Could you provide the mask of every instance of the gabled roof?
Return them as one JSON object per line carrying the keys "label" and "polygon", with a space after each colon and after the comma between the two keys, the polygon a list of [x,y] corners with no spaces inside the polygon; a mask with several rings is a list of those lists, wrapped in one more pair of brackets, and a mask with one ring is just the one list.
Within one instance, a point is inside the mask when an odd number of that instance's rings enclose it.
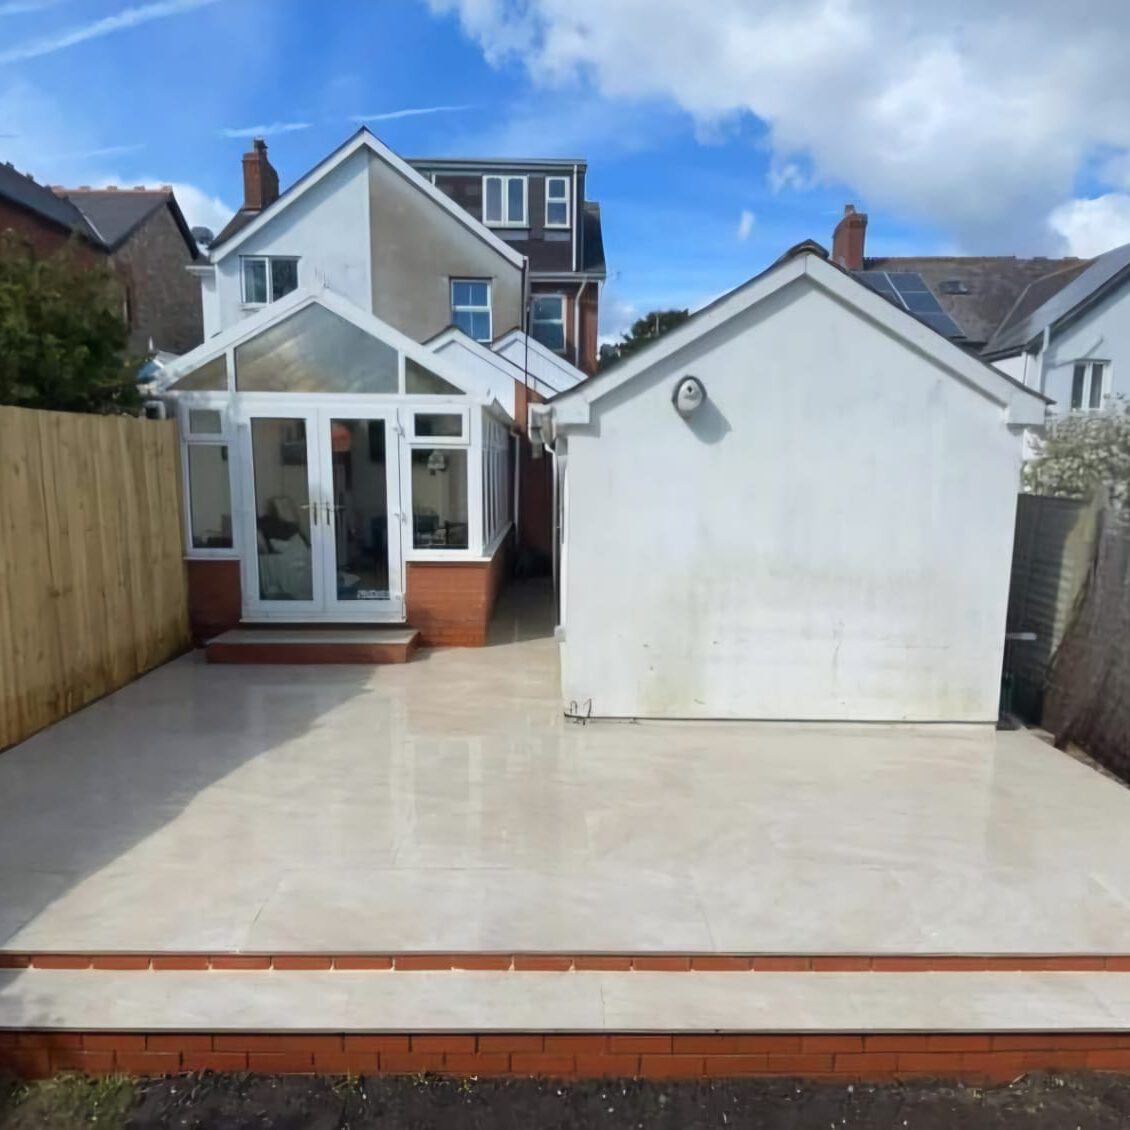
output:
{"label": "gabled roof", "polygon": [[356,153],[364,149],[381,159],[411,184],[515,266],[521,267],[525,258],[434,186],[430,181],[378,139],[365,126],[305,174],[270,205],[245,222],[238,223],[240,212],[222,231],[210,248],[210,258],[213,263],[221,260]]}
{"label": "gabled roof", "polygon": [[826,250],[813,241],[805,241],[789,251],[768,269],[696,313],[689,320],[616,365],[534,410],[539,415],[551,414],[558,428],[589,423],[592,404],[695,342],[793,282],[805,277],[860,315],[952,373],[958,379],[1005,409],[1009,425],[1042,425],[1047,399],[959,347],[871,290],[850,273],[828,262]]}
{"label": "gabled roof", "polygon": [[163,207],[168,207],[186,244],[194,258],[200,253],[171,187],[157,189],[136,188],[64,189],[56,190],[80,210],[98,233],[102,241],[111,252],[117,250],[148,217]]}
{"label": "gabled roof", "polygon": [[[283,321],[308,306],[317,304],[412,359],[472,397],[477,395],[476,390],[468,387],[467,378],[460,368],[404,334],[379,318],[325,287],[301,287],[236,323],[165,366],[164,379],[171,385],[213,359],[225,355],[228,350],[256,337],[272,326]],[[488,406],[496,402],[486,397],[479,397]]]}
{"label": "gabled roof", "polygon": [[865,258],[863,269],[869,271],[906,272],[920,274],[945,311],[959,326],[967,343],[978,346],[988,342],[1026,287],[1045,276],[1086,262],[1077,259],[1019,258],[1012,256],[889,256]]}
{"label": "gabled roof", "polygon": [[550,396],[567,391],[586,380],[586,374],[531,336],[516,328],[509,331],[492,342],[492,350],[505,358],[521,370],[529,373],[539,384],[537,391],[543,395]]}
{"label": "gabled roof", "polygon": [[[1052,330],[1074,319],[1095,303],[1100,301],[1130,278],[1130,244],[1125,244],[1103,254],[1075,273],[1059,272],[1057,276],[1042,281],[1043,289],[1038,288],[1031,297],[1023,296],[985,348],[985,355],[1000,356],[1021,351],[1041,337],[1046,329]],[[1050,288],[1048,282],[1061,284]]]}
{"label": "gabled roof", "polygon": [[40,184],[29,176],[19,172],[9,163],[0,163],[0,198],[8,201],[65,231],[79,233],[92,242],[101,243],[100,236],[90,228],[81,212],[69,201],[60,197],[48,187]]}

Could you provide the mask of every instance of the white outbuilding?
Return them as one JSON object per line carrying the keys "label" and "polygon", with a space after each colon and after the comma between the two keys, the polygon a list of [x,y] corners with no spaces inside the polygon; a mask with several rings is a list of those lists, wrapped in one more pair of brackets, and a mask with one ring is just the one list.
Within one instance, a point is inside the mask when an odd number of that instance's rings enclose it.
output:
{"label": "white outbuilding", "polygon": [[823,248],[807,242],[629,360],[531,409],[531,427],[555,454],[560,495],[559,596],[563,695],[567,712],[593,717],[988,722],[996,721],[1023,431],[1043,424],[1046,400],[952,343],[827,261]]}

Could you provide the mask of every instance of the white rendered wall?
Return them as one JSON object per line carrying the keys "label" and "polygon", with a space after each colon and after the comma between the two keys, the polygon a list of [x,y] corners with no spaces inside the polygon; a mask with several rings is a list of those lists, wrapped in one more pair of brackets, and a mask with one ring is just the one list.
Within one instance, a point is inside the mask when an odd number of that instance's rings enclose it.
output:
{"label": "white rendered wall", "polygon": [[1049,409],[1054,415],[1070,411],[1074,363],[1085,360],[1101,360],[1109,363],[1111,390],[1115,395],[1130,396],[1130,288],[1123,288],[1096,306],[1065,330],[1053,334],[1044,365],[1045,394],[1056,402]]}
{"label": "white rendered wall", "polygon": [[[568,432],[563,667],[564,699],[597,716],[807,719],[994,721],[997,711],[1021,441],[1005,425],[1003,409],[805,280],[799,280],[666,362],[595,403],[592,427]],[[671,391],[685,373],[702,379],[710,399],[690,424],[674,413]]]}
{"label": "white rendered wall", "polygon": [[368,235],[369,231],[368,152],[359,151],[287,207],[280,210],[268,223],[216,265],[220,329],[225,329],[260,307],[244,307],[242,300],[240,257],[253,255],[298,256],[298,285],[312,287],[323,284],[368,312],[372,307],[371,259]]}

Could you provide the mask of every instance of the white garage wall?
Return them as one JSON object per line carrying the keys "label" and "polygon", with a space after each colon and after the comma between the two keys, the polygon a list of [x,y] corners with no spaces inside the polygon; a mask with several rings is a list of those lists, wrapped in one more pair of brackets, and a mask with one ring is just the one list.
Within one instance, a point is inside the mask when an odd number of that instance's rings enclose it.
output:
{"label": "white garage wall", "polygon": [[[1006,428],[1003,409],[804,279],[796,281],[657,367],[594,403],[592,426],[568,433],[565,606],[568,610],[562,652],[564,698],[597,716],[987,721],[996,719],[1021,440]],[[677,379],[689,372],[704,381],[710,400],[689,424],[676,415],[670,399]]]}

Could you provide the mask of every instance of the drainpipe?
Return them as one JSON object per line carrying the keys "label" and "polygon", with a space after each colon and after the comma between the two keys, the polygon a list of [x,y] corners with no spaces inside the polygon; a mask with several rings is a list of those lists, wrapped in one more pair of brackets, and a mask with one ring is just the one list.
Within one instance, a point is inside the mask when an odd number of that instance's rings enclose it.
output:
{"label": "drainpipe", "polygon": [[582,281],[574,298],[574,363],[579,370],[580,366],[580,341],[579,337],[580,329],[580,298],[584,291],[587,284],[587,280]]}
{"label": "drainpipe", "polygon": [[1039,378],[1039,391],[1042,395],[1046,395],[1045,391],[1046,375],[1047,357],[1050,344],[1050,337],[1051,327],[1050,324],[1044,327],[1041,348]]}

